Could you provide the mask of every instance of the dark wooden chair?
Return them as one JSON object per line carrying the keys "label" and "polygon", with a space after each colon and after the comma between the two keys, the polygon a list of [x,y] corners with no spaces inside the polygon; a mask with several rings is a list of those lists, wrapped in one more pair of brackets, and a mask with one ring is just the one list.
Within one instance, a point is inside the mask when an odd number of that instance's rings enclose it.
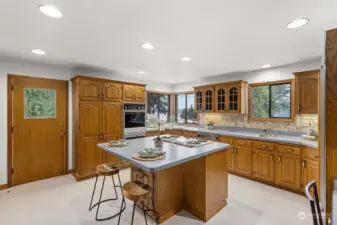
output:
{"label": "dark wooden chair", "polygon": [[312,214],[313,222],[314,225],[323,225],[323,220],[321,207],[319,201],[318,193],[317,190],[316,181],[312,181],[308,183],[305,188],[305,194],[309,201],[310,201],[310,205]]}

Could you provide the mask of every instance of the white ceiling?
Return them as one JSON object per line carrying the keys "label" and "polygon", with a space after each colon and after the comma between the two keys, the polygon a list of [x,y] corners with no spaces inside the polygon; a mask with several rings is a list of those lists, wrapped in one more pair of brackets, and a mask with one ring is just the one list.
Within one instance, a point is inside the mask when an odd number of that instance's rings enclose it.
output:
{"label": "white ceiling", "polygon": [[[324,30],[337,27],[337,0],[164,0],[30,0],[0,0],[0,53],[30,59],[55,63],[64,63],[78,65],[90,65],[113,70],[125,75],[138,76],[137,70],[145,70],[144,78],[161,82],[185,82],[195,80],[201,77],[232,72],[259,69],[263,64],[281,65],[321,55],[324,48]],[[60,19],[52,19],[39,12],[37,6],[42,4],[53,4],[61,10],[64,16]],[[297,29],[286,29],[286,24],[292,20],[301,17],[308,17],[311,21],[307,26]],[[30,53],[31,48],[39,48],[46,51],[46,56],[38,56]],[[154,50],[146,52],[140,45],[148,41],[155,45]],[[184,62],[179,59],[184,56],[192,57],[192,61]]]}

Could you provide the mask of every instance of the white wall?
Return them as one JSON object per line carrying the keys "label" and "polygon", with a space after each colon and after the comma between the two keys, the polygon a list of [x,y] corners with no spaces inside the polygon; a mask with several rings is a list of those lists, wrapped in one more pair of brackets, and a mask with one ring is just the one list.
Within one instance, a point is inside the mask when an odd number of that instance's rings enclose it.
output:
{"label": "white wall", "polygon": [[193,86],[197,86],[222,82],[234,81],[239,80],[244,80],[250,83],[263,82],[282,80],[294,78],[293,72],[297,72],[309,70],[320,69],[321,59],[317,58],[318,59],[314,59],[306,61],[273,68],[253,71],[247,72],[243,72],[227,74],[208,77],[202,78],[194,82],[185,83],[179,84],[175,84],[172,89],[173,92],[189,91],[193,90]]}
{"label": "white wall", "polygon": [[[172,88],[172,84],[168,84],[152,82],[139,78],[134,78],[116,75],[116,73],[99,71],[98,70],[74,68],[70,66],[60,66],[44,64],[30,61],[21,60],[6,58],[0,58],[0,99],[2,99],[0,106],[0,132],[1,136],[0,141],[0,184],[7,184],[7,75],[11,74],[38,77],[50,78],[64,80],[69,80],[77,74],[89,76],[98,77],[140,83],[148,84],[146,90],[164,91],[171,92]],[[72,170],[72,133],[71,129],[72,125],[72,100],[71,96],[72,92],[71,82],[69,82],[69,128],[68,132],[69,136],[69,144],[68,148],[69,154],[68,168]]]}

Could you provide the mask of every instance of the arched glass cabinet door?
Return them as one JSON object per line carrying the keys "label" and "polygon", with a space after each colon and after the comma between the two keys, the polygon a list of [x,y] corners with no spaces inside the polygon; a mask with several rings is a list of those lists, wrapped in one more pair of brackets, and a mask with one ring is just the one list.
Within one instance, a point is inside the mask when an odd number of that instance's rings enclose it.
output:
{"label": "arched glass cabinet door", "polygon": [[224,88],[221,88],[217,89],[217,111],[224,111],[226,107],[225,108],[226,102],[226,97],[225,90]]}
{"label": "arched glass cabinet door", "polygon": [[213,91],[211,90],[206,90],[205,95],[205,110],[208,111],[212,111],[213,109]]}
{"label": "arched glass cabinet door", "polygon": [[229,110],[232,111],[237,111],[239,107],[239,91],[238,87],[231,87],[229,90]]}
{"label": "arched glass cabinet door", "polygon": [[197,91],[196,94],[195,98],[196,100],[196,110],[198,111],[202,110],[202,106],[203,100],[202,91]]}

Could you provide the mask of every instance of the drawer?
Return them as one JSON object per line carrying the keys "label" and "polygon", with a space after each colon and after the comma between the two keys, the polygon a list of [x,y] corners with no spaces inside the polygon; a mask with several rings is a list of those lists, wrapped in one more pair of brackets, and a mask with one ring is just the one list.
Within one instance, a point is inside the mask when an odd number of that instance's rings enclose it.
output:
{"label": "drawer", "polygon": [[230,138],[224,136],[220,136],[219,139],[220,142],[224,143],[233,144],[233,140],[234,139]]}
{"label": "drawer", "polygon": [[150,132],[146,132],[146,137],[156,136],[160,135],[160,132],[158,131],[152,131]]}
{"label": "drawer", "polygon": [[306,147],[304,148],[302,148],[302,158],[307,158],[315,160],[319,160],[319,149],[315,149]]}
{"label": "drawer", "polygon": [[166,130],[165,133],[175,135],[182,135],[182,131],[180,130]]}
{"label": "drawer", "polygon": [[186,137],[197,137],[197,133],[195,132],[183,131],[183,136]]}
{"label": "drawer", "polygon": [[301,148],[299,147],[288,145],[277,145],[277,147],[278,153],[291,154],[299,156],[301,155]]}
{"label": "drawer", "polygon": [[274,149],[274,144],[269,142],[258,141],[254,141],[254,148],[257,149],[262,150],[266,150],[273,151]]}
{"label": "drawer", "polygon": [[251,148],[253,145],[253,141],[251,140],[238,139],[234,140],[234,145],[239,146]]}

